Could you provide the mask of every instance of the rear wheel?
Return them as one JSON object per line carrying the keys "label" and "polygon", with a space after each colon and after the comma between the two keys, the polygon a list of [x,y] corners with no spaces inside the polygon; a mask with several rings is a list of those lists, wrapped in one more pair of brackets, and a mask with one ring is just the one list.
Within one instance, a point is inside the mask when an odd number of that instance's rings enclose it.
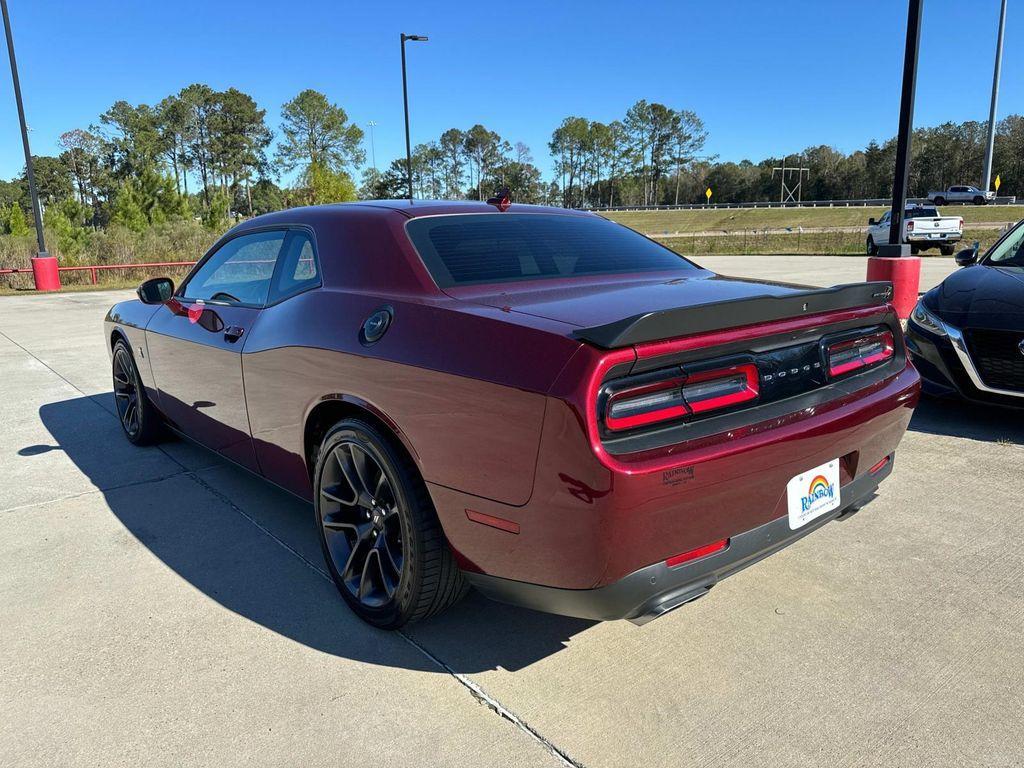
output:
{"label": "rear wheel", "polygon": [[467,585],[455,562],[425,486],[414,464],[377,428],[356,418],[340,422],[326,434],[317,455],[314,505],[321,544],[331,576],[346,603],[363,620],[383,629],[394,629],[440,612],[459,600],[467,590]]}
{"label": "rear wheel", "polygon": [[917,255],[921,252],[922,248],[916,245],[911,245],[911,251],[912,255]]}
{"label": "rear wheel", "polygon": [[950,256],[954,254],[955,250],[955,245],[941,245],[940,248],[940,253],[944,256]]}
{"label": "rear wheel", "polygon": [[866,243],[866,251],[867,255],[871,256],[875,256],[878,252],[878,248],[874,241],[872,236],[868,235]]}
{"label": "rear wheel", "polygon": [[934,204],[937,206],[942,206],[946,204],[946,202],[945,198],[940,196],[941,197],[936,197],[934,200]]}
{"label": "rear wheel", "polygon": [[155,442],[160,438],[161,425],[159,417],[147,397],[129,347],[123,339],[119,339],[114,343],[112,365],[113,387],[117,412],[124,434],[131,443],[138,445],[147,445]]}

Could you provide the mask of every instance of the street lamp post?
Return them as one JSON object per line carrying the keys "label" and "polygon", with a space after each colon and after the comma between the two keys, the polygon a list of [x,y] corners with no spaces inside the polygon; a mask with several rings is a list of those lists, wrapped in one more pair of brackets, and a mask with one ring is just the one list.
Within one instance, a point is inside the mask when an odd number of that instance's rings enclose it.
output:
{"label": "street lamp post", "polygon": [[406,41],[415,41],[424,42],[428,41],[428,37],[421,35],[408,35],[401,32],[401,53],[402,75],[404,109],[405,119],[405,134],[407,154],[407,173],[408,195],[409,200],[413,200],[413,187],[411,157],[411,150],[409,120],[405,45]]}
{"label": "street lamp post", "polygon": [[907,318],[917,301],[920,282],[921,258],[913,256],[911,246],[903,242],[906,199],[911,157],[910,148],[911,142],[923,0],[909,0],[908,15],[902,83],[902,92],[890,221],[889,242],[878,246],[879,255],[868,259],[867,280],[890,280],[893,285],[892,302],[901,318]]}
{"label": "street lamp post", "polygon": [[373,119],[368,122],[368,126],[370,130],[371,147],[371,151],[372,167],[376,173],[377,169],[375,158],[374,131],[374,129],[377,124]]}
{"label": "street lamp post", "polygon": [[37,290],[56,290],[60,288],[59,273],[55,259],[48,254],[45,246],[43,225],[23,104],[19,77],[8,9],[7,0],[0,0],[9,55],[15,97],[19,119],[26,165],[26,172],[33,209],[39,255],[32,259],[33,272]]}
{"label": "street lamp post", "polygon": [[997,43],[990,111],[983,178],[983,189],[986,193],[990,190],[993,158],[998,93],[1000,81],[1007,0],[1002,0],[997,38]]}

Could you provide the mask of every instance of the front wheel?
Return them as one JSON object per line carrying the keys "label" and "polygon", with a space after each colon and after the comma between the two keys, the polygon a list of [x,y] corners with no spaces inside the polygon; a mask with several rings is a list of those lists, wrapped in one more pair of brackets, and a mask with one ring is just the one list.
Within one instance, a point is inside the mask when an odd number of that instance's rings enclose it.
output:
{"label": "front wheel", "polygon": [[379,628],[394,629],[442,611],[459,600],[468,588],[451,552],[424,483],[413,463],[396,447],[391,438],[364,421],[349,418],[340,422],[326,434],[317,455],[314,505],[318,531],[328,569],[343,599],[361,619]]}
{"label": "front wheel", "polygon": [[975,196],[973,200],[975,205],[985,205],[987,201],[983,196]]}
{"label": "front wheel", "polygon": [[871,256],[875,256],[878,252],[878,248],[874,241],[872,236],[868,235],[866,243],[866,251],[867,255]]}
{"label": "front wheel", "polygon": [[129,441],[136,445],[147,445],[156,442],[160,436],[161,423],[158,415],[147,397],[129,347],[123,339],[119,339],[113,346],[112,373],[115,404],[123,432]]}

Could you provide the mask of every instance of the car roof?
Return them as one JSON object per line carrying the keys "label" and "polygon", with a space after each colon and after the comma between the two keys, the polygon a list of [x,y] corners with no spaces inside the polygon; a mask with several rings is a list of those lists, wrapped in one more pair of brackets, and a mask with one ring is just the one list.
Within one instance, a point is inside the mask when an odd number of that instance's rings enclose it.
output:
{"label": "car roof", "polygon": [[[383,208],[397,211],[410,218],[433,215],[476,213],[496,213],[500,210],[494,205],[482,201],[462,200],[369,200],[350,203],[337,204],[337,208],[346,207],[360,207]],[[522,213],[549,213],[578,216],[593,216],[589,212],[558,207],[520,204],[512,204],[506,211]]]}

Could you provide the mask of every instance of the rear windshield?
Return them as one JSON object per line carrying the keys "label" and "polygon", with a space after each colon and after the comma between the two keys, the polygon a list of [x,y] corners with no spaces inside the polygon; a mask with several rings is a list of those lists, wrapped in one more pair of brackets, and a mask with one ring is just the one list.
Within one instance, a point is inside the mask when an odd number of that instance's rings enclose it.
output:
{"label": "rear windshield", "polygon": [[528,214],[494,213],[422,217],[413,219],[407,225],[408,234],[435,281],[441,288],[459,285],[619,273],[674,270],[689,271],[697,268],[672,251],[625,227],[597,217],[584,217],[556,214]]}
{"label": "rear windshield", "polygon": [[907,209],[905,218],[909,219],[920,218],[932,218],[940,216],[937,209],[933,207],[916,207]]}

